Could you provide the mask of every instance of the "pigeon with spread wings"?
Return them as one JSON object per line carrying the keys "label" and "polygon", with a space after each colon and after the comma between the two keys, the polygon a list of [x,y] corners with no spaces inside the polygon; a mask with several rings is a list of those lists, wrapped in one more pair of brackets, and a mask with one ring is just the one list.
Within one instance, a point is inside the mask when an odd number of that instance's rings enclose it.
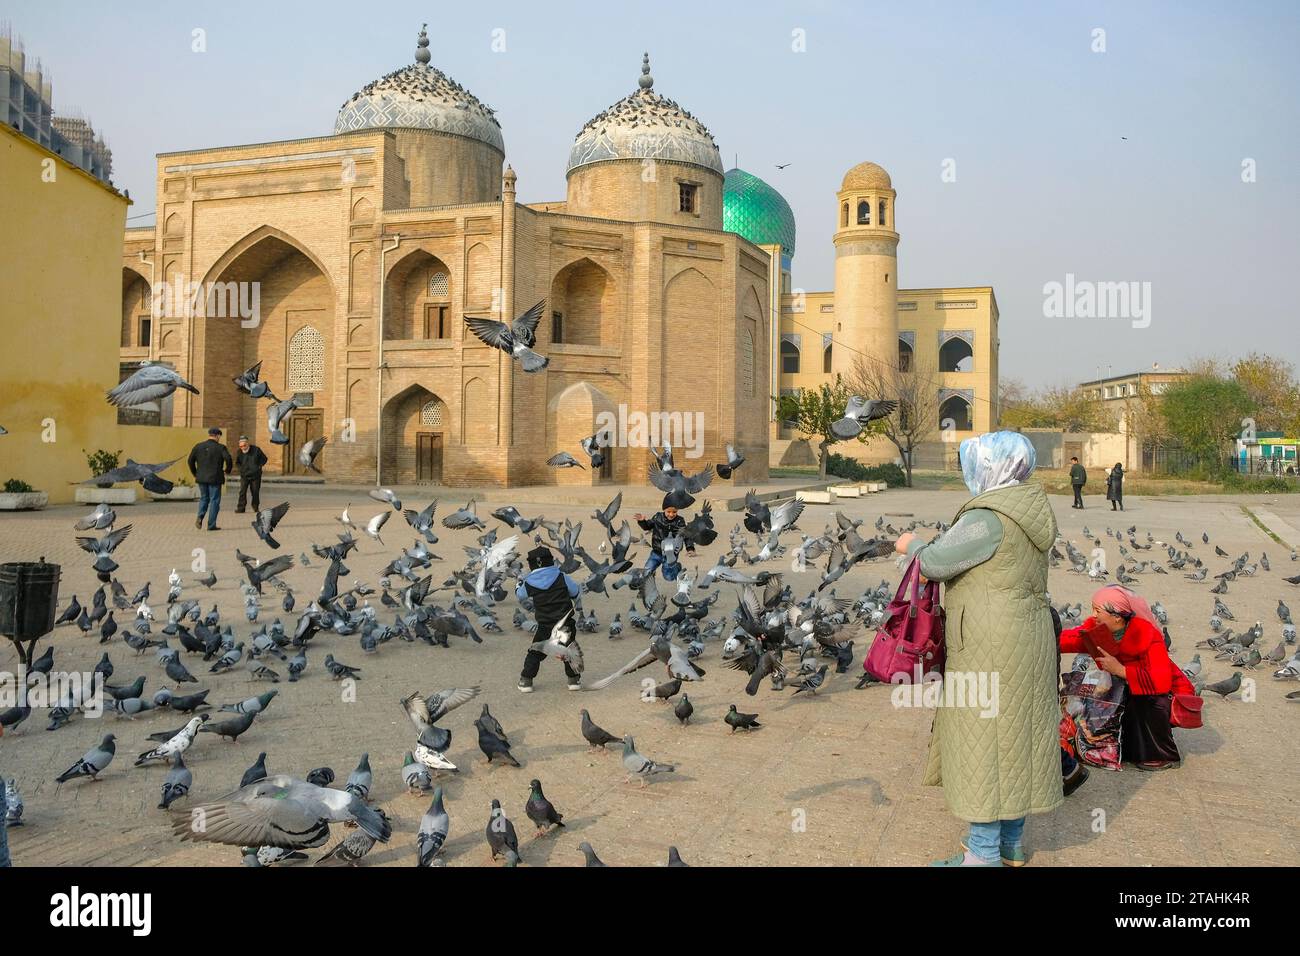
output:
{"label": "pigeon with spread wings", "polygon": [[535,333],[546,302],[542,299],[510,325],[493,319],[473,317],[466,317],[465,321],[474,335],[487,345],[500,349],[518,361],[525,372],[536,372],[546,367],[549,359],[530,348],[535,342]]}
{"label": "pigeon with spread wings", "polygon": [[711,483],[715,473],[711,466],[696,474],[689,477],[675,469],[668,471],[662,468],[657,460],[649,465],[648,476],[650,481],[656,488],[667,493],[676,493],[686,496],[685,506],[689,507],[694,501],[693,495],[701,491]]}
{"label": "pigeon with spread wings", "polygon": [[261,365],[264,363],[260,360],[240,375],[232,379],[238,390],[247,394],[254,399],[267,397],[274,403],[280,400],[270,391],[268,382],[259,381]]}
{"label": "pigeon with spread wings", "polygon": [[107,393],[107,400],[110,405],[122,408],[140,407],[154,403],[172,394],[178,387],[199,395],[199,390],[185,380],[174,370],[162,365],[144,363],[138,370]]}
{"label": "pigeon with spread wings", "polygon": [[887,417],[899,406],[896,400],[870,400],[854,395],[848,401],[844,417],[831,424],[831,432],[837,437],[843,439],[856,438],[862,431],[866,424],[871,421]]}

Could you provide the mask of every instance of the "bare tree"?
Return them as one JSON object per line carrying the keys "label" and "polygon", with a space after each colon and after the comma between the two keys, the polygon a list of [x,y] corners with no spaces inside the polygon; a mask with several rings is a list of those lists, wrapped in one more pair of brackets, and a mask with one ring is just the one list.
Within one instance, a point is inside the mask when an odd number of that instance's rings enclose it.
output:
{"label": "bare tree", "polygon": [[881,425],[879,433],[895,445],[903,464],[907,486],[911,488],[914,457],[917,447],[939,432],[938,399],[941,381],[936,365],[924,358],[913,355],[906,370],[900,369],[897,364],[868,357],[858,357],[847,381],[853,392],[869,399],[896,399],[899,403],[899,410],[875,424]]}

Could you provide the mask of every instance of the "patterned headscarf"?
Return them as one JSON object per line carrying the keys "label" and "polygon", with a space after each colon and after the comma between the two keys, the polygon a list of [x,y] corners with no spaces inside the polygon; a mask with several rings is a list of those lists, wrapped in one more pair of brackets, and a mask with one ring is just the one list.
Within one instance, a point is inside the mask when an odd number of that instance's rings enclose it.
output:
{"label": "patterned headscarf", "polygon": [[1024,435],[1009,430],[983,434],[963,441],[959,447],[959,459],[965,483],[973,495],[1019,483],[1029,476],[1035,467],[1036,457],[1034,447]]}
{"label": "patterned headscarf", "polygon": [[1120,585],[1108,585],[1095,592],[1092,598],[1093,605],[1127,620],[1134,617],[1141,618],[1159,629],[1160,625],[1146,600],[1134,592]]}

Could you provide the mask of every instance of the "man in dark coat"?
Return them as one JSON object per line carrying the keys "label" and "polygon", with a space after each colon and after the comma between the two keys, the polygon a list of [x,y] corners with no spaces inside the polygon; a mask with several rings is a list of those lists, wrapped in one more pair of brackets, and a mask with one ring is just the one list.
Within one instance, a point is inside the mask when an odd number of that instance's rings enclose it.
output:
{"label": "man in dark coat", "polygon": [[[573,620],[574,600],[579,594],[578,584],[557,566],[549,549],[542,545],[530,551],[527,556],[530,572],[516,590],[516,595],[521,601],[531,599],[538,626],[536,634],[531,636],[531,643],[543,642],[549,639],[555,626],[569,614],[568,630],[576,636],[576,630]],[[521,693],[533,692],[533,681],[547,655],[530,649],[526,656],[518,684]],[[565,661],[564,666],[568,682],[568,690],[581,691],[581,675],[573,670],[569,662]]]}
{"label": "man in dark coat", "polygon": [[247,436],[240,436],[238,446],[239,451],[235,458],[235,463],[240,475],[240,485],[236,509],[237,513],[245,513],[248,496],[250,492],[254,512],[260,511],[260,488],[263,468],[268,460],[264,452],[257,446],[251,443]]}
{"label": "man in dark coat", "polygon": [[1082,489],[1086,483],[1086,472],[1076,456],[1071,458],[1070,479],[1074,496],[1072,507],[1080,509],[1084,507],[1082,499]]}
{"label": "man in dark coat", "polygon": [[208,517],[207,531],[220,530],[216,523],[220,505],[222,489],[226,476],[232,471],[233,465],[231,456],[225,445],[220,442],[221,429],[214,426],[208,429],[208,439],[195,445],[189,456],[188,465],[199,489],[199,504],[195,525],[196,529],[202,528],[205,512]]}

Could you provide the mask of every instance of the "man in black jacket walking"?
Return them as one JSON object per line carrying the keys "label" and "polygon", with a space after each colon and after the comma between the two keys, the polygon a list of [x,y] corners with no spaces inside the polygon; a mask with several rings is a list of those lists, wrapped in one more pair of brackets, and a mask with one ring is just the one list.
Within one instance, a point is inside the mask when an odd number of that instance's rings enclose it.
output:
{"label": "man in black jacket walking", "polygon": [[1076,456],[1071,458],[1070,478],[1074,497],[1073,508],[1083,509],[1084,505],[1082,499],[1082,490],[1086,482],[1086,472]]}
{"label": "man in black jacket walking", "polygon": [[195,445],[189,456],[188,466],[194,476],[199,489],[199,504],[195,525],[196,529],[202,528],[205,512],[208,517],[207,531],[220,530],[216,524],[225,477],[232,471],[233,465],[232,459],[226,446],[220,442],[221,430],[215,426],[208,429],[208,439]]}
{"label": "man in black jacket walking", "polygon": [[250,491],[254,513],[260,510],[260,488],[263,468],[268,460],[266,455],[258,446],[251,444],[247,436],[240,436],[238,444],[239,451],[235,458],[235,463],[240,475],[240,485],[236,509],[237,513],[245,513],[248,495]]}
{"label": "man in black jacket walking", "polygon": [[[548,641],[556,625],[575,610],[574,600],[579,594],[579,586],[555,564],[551,552],[543,545],[528,552],[527,559],[530,571],[516,590],[516,595],[521,601],[531,599],[538,626],[536,634],[532,636],[532,643]],[[546,655],[530,649],[526,656],[517,687],[523,693],[532,693],[533,681]],[[566,660],[564,665],[570,691],[581,690],[581,676]],[[576,630],[570,617],[569,629],[576,644]]]}

